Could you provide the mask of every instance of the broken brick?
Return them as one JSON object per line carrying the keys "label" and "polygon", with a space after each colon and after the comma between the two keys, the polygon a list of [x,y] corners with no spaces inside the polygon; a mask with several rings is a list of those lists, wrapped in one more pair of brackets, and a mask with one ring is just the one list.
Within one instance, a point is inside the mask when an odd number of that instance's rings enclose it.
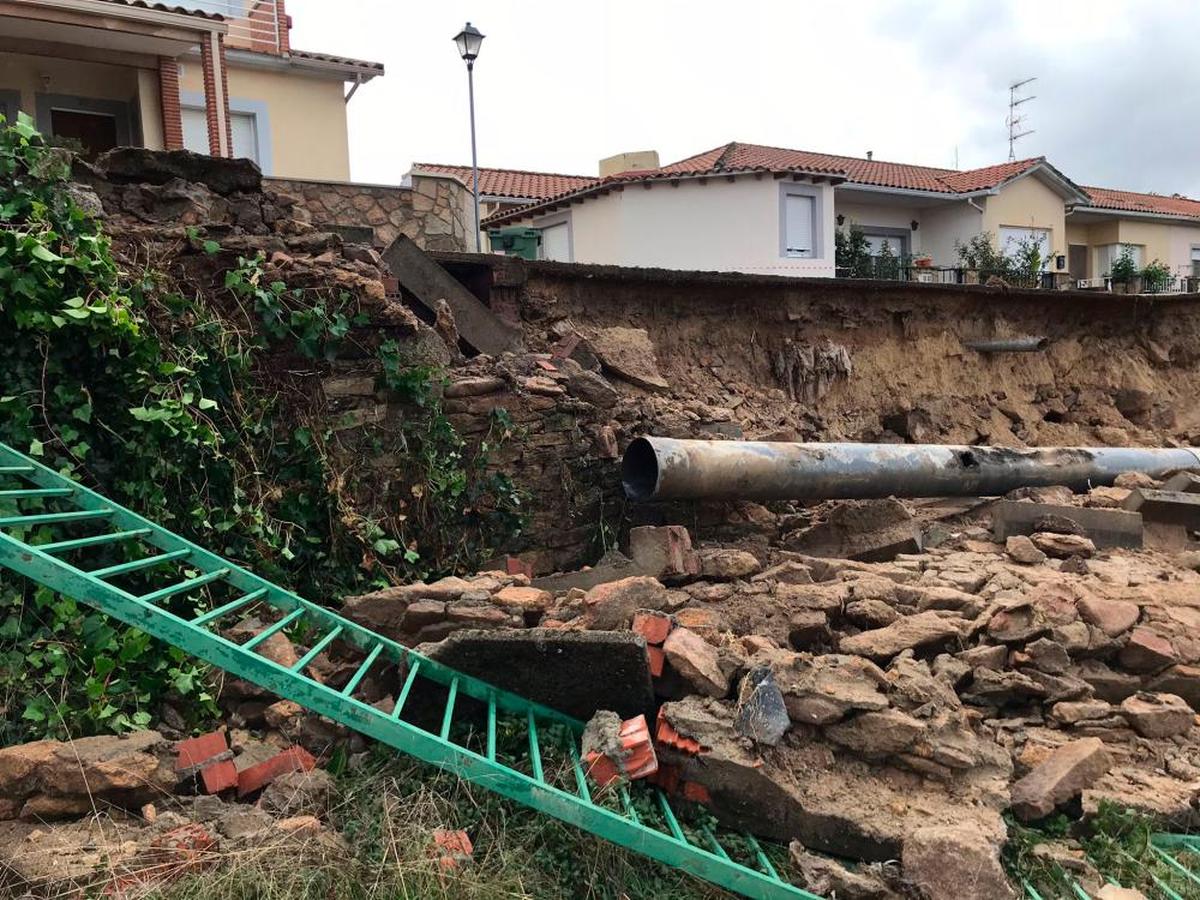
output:
{"label": "broken brick", "polygon": [[263,762],[248,768],[239,773],[237,783],[239,798],[244,797],[261,789],[283,774],[295,771],[310,771],[315,765],[315,759],[307,750],[298,746],[293,746]]}
{"label": "broken brick", "polygon": [[[657,771],[658,765],[645,716],[640,715],[620,722],[615,735],[620,750],[611,747],[611,736],[597,739],[593,746],[600,745],[598,749],[588,749],[583,759],[588,767],[588,774],[599,786],[604,787],[622,779],[635,780],[645,778]],[[615,721],[615,715],[603,712],[593,722],[599,722],[602,716],[608,716]],[[593,723],[585,734],[585,747],[594,726]],[[607,733],[602,729],[599,734]]]}
{"label": "broken brick", "polygon": [[224,760],[205,767],[200,773],[201,782],[204,793],[209,794],[217,794],[238,786],[238,773],[235,763],[231,760]]}
{"label": "broken brick", "polygon": [[449,871],[459,868],[462,864],[471,860],[473,853],[473,844],[467,832],[462,830],[435,829],[433,833],[433,842],[429,849],[429,855],[437,858],[439,867],[442,871]]}
{"label": "broken brick", "polygon": [[176,746],[177,756],[175,766],[176,772],[188,771],[231,756],[225,732],[215,731],[179,742]]}
{"label": "broken brick", "polygon": [[690,755],[699,755],[704,749],[700,742],[679,733],[666,718],[664,711],[660,708],[656,724],[656,740],[660,743],[681,751]]}
{"label": "broken brick", "polygon": [[511,575],[524,575],[529,578],[533,578],[533,569],[532,564],[516,557],[509,556],[505,558],[505,573]]}
{"label": "broken brick", "polygon": [[635,613],[633,619],[632,630],[645,638],[648,644],[655,645],[661,645],[667,638],[673,626],[673,622],[670,616],[659,612],[642,610]]}
{"label": "broken brick", "polygon": [[644,573],[655,577],[692,575],[699,574],[700,567],[698,558],[693,550],[689,533],[685,527],[678,525],[660,526],[639,526],[631,529],[629,539],[630,555],[638,569]]}
{"label": "broken brick", "polygon": [[647,657],[649,670],[652,677],[657,678],[661,677],[664,672],[666,659],[664,651],[659,647],[648,645],[645,647]]}
{"label": "broken brick", "polygon": [[657,771],[646,780],[650,783],[658,787],[668,794],[674,794],[678,791],[681,781],[681,771],[679,766],[665,763],[660,763]]}
{"label": "broken brick", "polygon": [[685,781],[682,785],[682,795],[685,800],[701,803],[707,805],[711,803],[711,798],[708,789],[703,785],[699,783],[691,781]]}

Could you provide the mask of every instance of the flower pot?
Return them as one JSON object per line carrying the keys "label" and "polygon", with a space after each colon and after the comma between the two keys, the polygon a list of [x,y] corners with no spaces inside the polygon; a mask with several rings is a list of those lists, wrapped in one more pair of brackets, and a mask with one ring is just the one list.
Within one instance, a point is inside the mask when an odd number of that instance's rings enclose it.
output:
{"label": "flower pot", "polygon": [[931,268],[933,265],[933,259],[930,257],[916,257],[913,261],[913,266],[921,268]]}

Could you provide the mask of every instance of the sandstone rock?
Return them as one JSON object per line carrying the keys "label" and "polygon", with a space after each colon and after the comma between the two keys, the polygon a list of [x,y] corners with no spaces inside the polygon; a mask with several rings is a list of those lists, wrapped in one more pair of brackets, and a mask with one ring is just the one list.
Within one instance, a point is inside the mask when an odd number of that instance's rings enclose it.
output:
{"label": "sandstone rock", "polygon": [[852,872],[834,859],[808,852],[799,841],[792,841],[789,847],[791,861],[800,873],[806,890],[821,896],[837,897],[841,900],[899,900],[901,895],[892,890],[881,876],[864,867]]}
{"label": "sandstone rock", "polygon": [[1014,900],[1015,895],[1007,880],[999,856],[999,844],[981,830],[969,827],[920,827],[904,841],[902,859],[905,879],[919,889],[928,900]]}
{"label": "sandstone rock", "polygon": [[676,525],[661,526],[638,526],[630,529],[629,542],[630,556],[640,572],[656,577],[694,575],[699,573],[699,562],[692,548],[690,536],[686,528]]}
{"label": "sandstone rock", "polygon": [[1024,652],[1029,658],[1029,664],[1040,671],[1052,674],[1061,674],[1066,672],[1070,665],[1071,660],[1068,654],[1061,644],[1045,638],[1041,638],[1026,645]]}
{"label": "sandstone rock", "polygon": [[1153,673],[1164,669],[1176,663],[1177,657],[1170,641],[1147,628],[1141,627],[1134,629],[1126,645],[1121,650],[1118,656],[1118,660],[1122,667],[1130,671],[1140,673]]}
{"label": "sandstone rock", "polygon": [[887,659],[907,649],[921,649],[934,645],[947,643],[960,635],[964,620],[958,617],[943,616],[932,610],[899,619],[891,625],[842,639],[839,644],[839,652],[863,656],[873,659]]}
{"label": "sandstone rock", "polygon": [[1113,706],[1106,701],[1097,699],[1091,700],[1055,703],[1048,713],[1051,721],[1061,725],[1072,726],[1084,721],[1105,719],[1114,713]]}
{"label": "sandstone rock", "polygon": [[1125,672],[1115,671],[1099,660],[1085,659],[1071,669],[1071,674],[1075,675],[1091,685],[1097,697],[1112,703],[1119,703],[1139,689],[1142,681],[1136,676]]}
{"label": "sandstone rock", "polygon": [[717,649],[695,633],[684,627],[678,627],[672,631],[663,645],[663,651],[672,667],[695,689],[708,696],[716,698],[725,697],[729,691],[729,679],[722,669]]}
{"label": "sandstone rock", "polygon": [[1157,486],[1157,482],[1147,474],[1142,472],[1131,471],[1119,474],[1114,480],[1114,486],[1120,488],[1128,489],[1145,488],[1152,489]]}
{"label": "sandstone rock", "polygon": [[1112,764],[1111,756],[1099,738],[1085,738],[1059,746],[1049,757],[1012,786],[1011,795],[1011,808],[1018,819],[1027,822],[1042,818],[1050,814],[1059,805],[1080,794],[1108,771]]}
{"label": "sandstone rock", "polygon": [[1194,723],[1195,714],[1186,701],[1176,695],[1161,693],[1139,692],[1121,702],[1120,713],[1141,736],[1149,738],[1165,738],[1188,732]]}
{"label": "sandstone rock", "polygon": [[1180,696],[1191,705],[1194,710],[1200,711],[1200,666],[1179,664],[1171,667],[1150,681],[1146,687],[1151,691],[1169,693]]}
{"label": "sandstone rock", "polygon": [[1002,645],[983,645],[968,649],[955,654],[955,659],[959,660],[973,668],[979,667],[997,670],[1001,670],[1005,667],[1009,652],[1007,647]]}
{"label": "sandstone rock", "polygon": [[819,610],[800,610],[789,617],[788,626],[788,640],[792,647],[799,650],[808,649],[813,645],[825,642],[829,637],[828,620],[825,613]]}
{"label": "sandstone rock", "polygon": [[566,385],[567,390],[574,396],[602,409],[610,409],[618,404],[620,398],[620,394],[609,381],[599,374],[582,368],[569,374]]}
{"label": "sandstone rock", "polygon": [[1039,532],[1031,535],[1031,540],[1035,547],[1050,557],[1065,559],[1076,556],[1089,558],[1095,554],[1095,544],[1087,537],[1076,535],[1047,532]]}
{"label": "sandstone rock", "polygon": [[865,629],[875,629],[890,625],[901,616],[894,608],[882,600],[870,599],[852,601],[845,606],[843,614],[845,619],[857,627]]}
{"label": "sandstone rock", "polygon": [[1049,632],[1051,625],[1033,605],[1028,604],[1018,607],[999,611],[988,621],[987,630],[990,637],[1000,642],[1022,644]]}
{"label": "sandstone rock", "polygon": [[614,374],[635,385],[650,390],[667,390],[669,385],[659,372],[655,355],[655,349],[646,330],[626,327],[612,327],[599,330],[588,336],[591,348],[604,367]]}
{"label": "sandstone rock", "polygon": [[1112,884],[1105,884],[1094,894],[1095,900],[1147,900],[1146,895],[1136,889],[1120,887]]}
{"label": "sandstone rock", "polygon": [[880,757],[909,750],[923,733],[925,726],[921,721],[899,710],[888,709],[875,712],[864,712],[844,721],[827,726],[823,732],[829,740],[864,757]]}
{"label": "sandstone rock", "polygon": [[945,709],[957,709],[962,705],[952,686],[943,679],[934,677],[928,664],[902,655],[894,660],[886,673],[889,689],[889,698],[896,707],[909,711],[923,710],[925,715]]}
{"label": "sandstone rock", "polygon": [[698,551],[700,566],[700,573],[703,577],[718,580],[731,580],[748,577],[758,572],[761,567],[756,557],[752,554],[743,550],[721,548]]}
{"label": "sandstone rock", "polygon": [[492,596],[492,601],[500,606],[519,611],[543,612],[554,602],[554,596],[549,592],[534,587],[508,586],[502,588]]}
{"label": "sandstone rock", "polygon": [[786,561],[754,575],[751,579],[752,582],[767,582],[771,581],[783,584],[799,585],[812,584],[814,581],[811,567],[795,561]]}
{"label": "sandstone rock", "polygon": [[1115,637],[1132,627],[1138,620],[1140,611],[1137,605],[1129,602],[1109,600],[1087,595],[1078,600],[1077,607],[1081,618],[1086,622],[1099,628],[1108,636]]}
{"label": "sandstone rock", "polygon": [[1046,696],[1047,690],[1028,675],[1015,671],[1000,671],[984,668],[978,668],[974,670],[971,684],[961,695],[963,702],[986,706],[1001,706],[1011,703],[1023,702],[1031,698],[1040,698]]}
{"label": "sandstone rock", "polygon": [[881,689],[887,685],[886,676],[878,667],[862,658],[835,654],[812,656],[805,654],[776,653],[771,658],[772,673],[783,694],[788,714],[792,721],[812,725],[824,725],[838,721],[853,710],[873,711],[885,709],[890,704]]}
{"label": "sandstone rock", "polygon": [[636,609],[662,610],[667,602],[667,590],[657,579],[647,576],[633,576],[598,585],[588,590],[584,600],[584,611],[581,617],[583,627],[593,630],[615,630],[629,627]]}
{"label": "sandstone rock", "polygon": [[1027,565],[1034,565],[1042,563],[1047,559],[1047,555],[1035,546],[1029,537],[1024,535],[1015,535],[1007,538],[1005,545],[1005,550],[1009,557],[1016,562]]}

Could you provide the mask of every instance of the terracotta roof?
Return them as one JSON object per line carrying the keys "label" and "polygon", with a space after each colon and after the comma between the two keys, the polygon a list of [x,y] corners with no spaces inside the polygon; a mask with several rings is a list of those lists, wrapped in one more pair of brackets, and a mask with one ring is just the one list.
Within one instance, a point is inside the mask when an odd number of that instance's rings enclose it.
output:
{"label": "terracotta roof", "polygon": [[178,14],[195,16],[201,18],[224,21],[225,17],[217,13],[211,13],[198,9],[158,2],[148,2],[148,0],[104,0],[119,5],[136,7]]}
{"label": "terracotta roof", "polygon": [[830,177],[839,182],[953,195],[993,189],[1007,180],[1046,164],[1044,158],[1038,157],[965,171],[913,165],[737,142],[732,142],[656,169],[627,172],[601,179],[587,179],[549,196],[528,195],[534,201],[525,208],[499,211],[486,221],[493,222],[516,217],[537,207],[549,206],[625,183],[664,180],[681,177],[754,172],[790,173]]}
{"label": "terracotta roof", "polygon": [[1200,201],[1177,195],[1165,195],[1141,193],[1089,186],[1082,189],[1090,196],[1092,203],[1080,206],[1085,209],[1089,206],[1097,208],[1187,218],[1200,219]]}
{"label": "terracotta roof", "polygon": [[[523,200],[542,200],[574,190],[598,180],[593,176],[583,176],[493,168],[479,168],[482,195]],[[414,163],[413,170],[419,172],[449,174],[459,179],[472,189],[472,170],[470,166],[463,166],[421,163]]]}
{"label": "terracotta roof", "polygon": [[364,69],[380,75],[384,74],[384,64],[382,63],[315,52],[291,49],[290,54],[295,58],[335,64],[341,66]]}

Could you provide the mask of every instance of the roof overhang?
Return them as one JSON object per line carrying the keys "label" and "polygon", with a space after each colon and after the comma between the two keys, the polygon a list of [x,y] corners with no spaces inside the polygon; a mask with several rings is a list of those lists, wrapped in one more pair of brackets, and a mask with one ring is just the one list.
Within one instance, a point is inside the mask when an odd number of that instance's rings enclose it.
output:
{"label": "roof overhang", "polygon": [[1072,215],[1097,216],[1102,220],[1109,219],[1135,219],[1189,225],[1200,229],[1200,217],[1193,218],[1185,216],[1145,211],[1138,211],[1091,206],[1086,203],[1071,204],[1069,208]]}
{"label": "roof overhang", "polygon": [[984,190],[961,192],[939,191],[883,186],[851,181],[850,179],[838,186],[840,191],[849,191],[883,195],[889,195],[917,200],[930,200],[944,202],[953,202],[988,195],[994,191]]}
{"label": "roof overhang", "polygon": [[[3,34],[18,37],[11,29],[22,22],[27,30],[31,23],[64,27],[64,36],[40,37],[68,44],[83,38],[82,32],[87,31],[94,35],[115,34],[179,44],[185,47],[196,45],[204,35],[212,33],[226,34],[229,26],[219,17],[111,2],[107,0],[0,0],[0,16],[6,20]],[[136,48],[143,53],[148,52],[143,46]]]}
{"label": "roof overhang", "polygon": [[836,185],[845,181],[845,175],[830,172],[793,169],[747,168],[743,169],[679,173],[652,171],[631,173],[627,177],[617,176],[599,180],[582,188],[544,200],[507,210],[501,210],[482,220],[481,225],[501,224],[547,213],[588,199],[640,185],[648,189],[657,184],[679,184],[686,181],[703,183],[710,180],[729,179],[752,175],[760,178],[769,175],[777,179],[790,177],[796,180],[806,179],[812,182]]}
{"label": "roof overhang", "polygon": [[280,55],[231,48],[226,51],[228,64],[239,67],[275,71],[290,71],[333,80],[363,83],[384,74],[383,65],[365,61],[320,59],[296,53]]}
{"label": "roof overhang", "polygon": [[1006,186],[1029,176],[1036,177],[1069,202],[1073,201],[1086,203],[1091,199],[1083,190],[1052,165],[1043,160],[1027,169],[1001,181],[995,188],[986,192],[988,194],[996,194]]}

